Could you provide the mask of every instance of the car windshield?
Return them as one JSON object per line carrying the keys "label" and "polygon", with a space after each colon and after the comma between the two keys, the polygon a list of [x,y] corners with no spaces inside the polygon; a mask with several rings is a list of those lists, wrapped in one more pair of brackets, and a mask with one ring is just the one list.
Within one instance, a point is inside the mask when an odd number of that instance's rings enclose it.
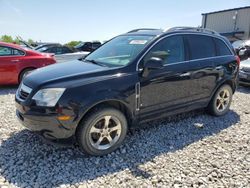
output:
{"label": "car windshield", "polygon": [[128,65],[142,50],[149,42],[151,40],[152,40],[153,36],[144,36],[140,35],[142,36],[119,36],[106,43],[99,48],[88,56],[87,56],[85,60],[99,63],[109,67],[116,67]]}
{"label": "car windshield", "polygon": [[80,43],[73,48],[80,48],[85,45],[85,42],[82,42]]}
{"label": "car windshield", "polygon": [[46,50],[50,47],[47,46],[37,49],[37,51],[42,52],[46,51]]}

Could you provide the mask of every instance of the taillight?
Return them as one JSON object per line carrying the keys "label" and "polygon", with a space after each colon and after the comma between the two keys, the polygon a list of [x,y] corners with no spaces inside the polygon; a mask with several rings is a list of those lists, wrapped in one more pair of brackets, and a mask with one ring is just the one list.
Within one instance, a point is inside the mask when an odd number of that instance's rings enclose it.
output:
{"label": "taillight", "polygon": [[236,56],[236,58],[238,66],[240,66],[240,60],[239,56]]}

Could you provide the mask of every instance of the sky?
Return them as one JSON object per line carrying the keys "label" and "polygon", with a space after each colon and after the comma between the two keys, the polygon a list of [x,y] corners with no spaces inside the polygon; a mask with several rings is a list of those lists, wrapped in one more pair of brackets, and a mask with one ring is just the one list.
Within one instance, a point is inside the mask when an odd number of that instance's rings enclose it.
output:
{"label": "sky", "polygon": [[20,36],[26,40],[30,38],[36,41],[65,43],[74,40],[87,41],[98,40],[102,41],[107,40],[115,36],[137,28],[160,28],[164,29],[176,26],[200,26],[202,18],[201,14],[213,11],[221,10],[246,6],[250,6],[250,0],[161,0],[69,0],[0,0],[0,36],[5,34],[13,36]]}

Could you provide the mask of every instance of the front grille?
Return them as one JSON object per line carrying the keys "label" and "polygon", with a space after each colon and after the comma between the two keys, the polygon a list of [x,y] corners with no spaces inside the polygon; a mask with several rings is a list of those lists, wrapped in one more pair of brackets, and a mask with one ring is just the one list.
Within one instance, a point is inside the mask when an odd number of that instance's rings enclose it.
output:
{"label": "front grille", "polygon": [[20,98],[24,100],[26,100],[29,95],[30,94],[22,90],[20,90],[19,95],[20,93]]}
{"label": "front grille", "polygon": [[18,90],[18,94],[20,99],[25,100],[27,99],[32,90],[32,89],[22,83],[19,88]]}

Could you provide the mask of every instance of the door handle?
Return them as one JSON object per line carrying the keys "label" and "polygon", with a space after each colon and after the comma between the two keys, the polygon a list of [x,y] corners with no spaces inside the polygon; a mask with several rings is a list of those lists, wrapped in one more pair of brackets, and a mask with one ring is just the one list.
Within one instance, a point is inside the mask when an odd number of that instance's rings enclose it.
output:
{"label": "door handle", "polygon": [[218,66],[217,65],[216,70],[222,70],[223,68],[223,66]]}
{"label": "door handle", "polygon": [[13,63],[18,62],[20,61],[17,59],[13,60],[11,60],[11,62],[15,62]]}
{"label": "door handle", "polygon": [[180,74],[180,77],[190,76],[192,74],[189,72],[185,72],[187,73]]}

